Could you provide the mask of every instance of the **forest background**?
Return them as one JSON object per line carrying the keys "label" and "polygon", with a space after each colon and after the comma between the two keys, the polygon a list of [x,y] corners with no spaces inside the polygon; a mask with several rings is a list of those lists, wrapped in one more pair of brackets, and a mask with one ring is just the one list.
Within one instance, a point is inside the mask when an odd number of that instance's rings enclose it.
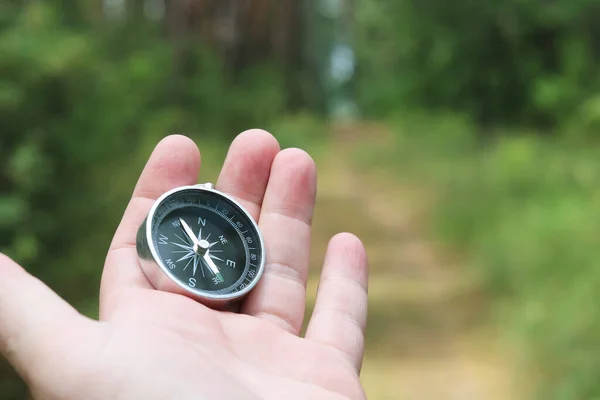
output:
{"label": "forest background", "polygon": [[[242,130],[258,127],[271,131],[284,147],[295,146],[310,149],[320,168],[336,157],[345,157],[361,171],[370,171],[386,182],[383,188],[409,185],[432,197],[425,229],[432,239],[441,243],[461,273],[473,278],[478,295],[470,301],[482,304],[481,315],[515,350],[514,374],[534,383],[531,397],[550,400],[600,398],[600,313],[596,298],[600,284],[600,148],[600,1],[454,0],[185,0],[5,0],[0,3],[0,250],[12,256],[86,314],[95,316],[100,272],[108,244],[144,162],[157,141],[170,132],[184,133],[198,141],[209,174],[216,174],[230,140]],[[7,364],[0,364],[0,398],[24,399],[25,387]],[[372,130],[385,129],[393,137],[391,146],[372,148]],[[359,141],[358,151],[346,153],[336,147],[347,140]],[[368,334],[375,334],[386,322],[371,326]],[[402,335],[400,326],[392,334]]]}

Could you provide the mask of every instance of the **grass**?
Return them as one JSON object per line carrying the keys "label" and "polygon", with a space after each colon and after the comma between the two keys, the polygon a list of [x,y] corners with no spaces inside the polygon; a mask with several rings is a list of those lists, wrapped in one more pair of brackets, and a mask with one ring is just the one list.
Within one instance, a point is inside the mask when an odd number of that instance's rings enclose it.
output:
{"label": "grass", "polygon": [[492,300],[493,312],[491,316],[511,339],[521,354],[525,380],[536,382],[536,398],[551,400],[600,399],[600,384],[597,378],[600,365],[597,355],[600,351],[600,310],[597,306],[597,295],[600,285],[600,151],[583,143],[554,139],[534,133],[505,134],[485,145],[476,143],[474,130],[466,121],[453,117],[412,117],[393,120],[395,144],[384,153],[363,151],[360,156],[364,164],[393,170],[404,179],[433,192],[435,197],[431,228],[440,239],[463,257],[470,273],[477,278]]}

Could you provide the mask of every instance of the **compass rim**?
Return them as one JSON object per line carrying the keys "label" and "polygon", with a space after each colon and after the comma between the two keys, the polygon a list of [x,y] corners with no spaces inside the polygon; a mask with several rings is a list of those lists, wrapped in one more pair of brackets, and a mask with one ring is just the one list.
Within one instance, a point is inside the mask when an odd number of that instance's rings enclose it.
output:
{"label": "compass rim", "polygon": [[[150,210],[145,221],[145,239],[154,262],[170,280],[187,293],[192,295],[197,298],[206,299],[212,301],[232,301],[243,297],[256,287],[262,276],[265,268],[266,258],[264,240],[257,223],[247,210],[233,197],[214,188],[201,185],[185,185],[177,187],[165,192],[155,201]],[[254,230],[259,241],[260,253],[260,258],[256,275],[247,286],[240,290],[222,294],[216,294],[206,291],[192,288],[185,284],[175,275],[170,270],[164,263],[155,245],[152,234],[153,226],[152,222],[159,207],[163,204],[165,200],[175,194],[188,190],[212,193],[222,198],[223,200],[232,204],[250,221],[251,227]]]}

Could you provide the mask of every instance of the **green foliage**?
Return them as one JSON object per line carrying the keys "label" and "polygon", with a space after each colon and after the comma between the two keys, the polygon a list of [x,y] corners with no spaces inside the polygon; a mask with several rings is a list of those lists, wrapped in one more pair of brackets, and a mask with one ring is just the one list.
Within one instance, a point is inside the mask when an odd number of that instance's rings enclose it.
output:
{"label": "green foliage", "polygon": [[420,107],[451,110],[467,113],[479,123],[508,125],[558,126],[579,121],[578,115],[586,102],[600,91],[600,74],[596,66],[600,57],[597,45],[600,35],[597,22],[600,15],[600,3],[592,0],[559,0],[551,2],[535,2],[516,0],[498,2],[494,0],[472,1],[370,0],[357,3],[357,48],[360,60],[359,100],[364,111],[371,116],[385,116],[398,107]]}
{"label": "green foliage", "polygon": [[[592,0],[558,0],[550,2],[504,1],[369,0],[356,3],[353,36],[358,54],[357,101],[367,117],[386,117],[397,130],[397,146],[367,162],[390,167],[440,189],[435,225],[444,239],[463,250],[486,289],[497,298],[498,315],[523,344],[523,357],[537,364],[540,375],[540,398],[562,400],[600,397],[600,389],[594,375],[600,365],[592,355],[600,352],[600,342],[595,337],[600,321],[594,297],[600,282],[599,226],[600,219],[598,151],[585,144],[600,131],[599,2]],[[195,139],[203,151],[203,179],[214,179],[230,139],[242,129],[268,127],[284,147],[300,146],[314,153],[325,150],[326,126],[309,111],[285,116],[289,94],[284,88],[285,72],[270,60],[245,66],[235,76],[221,58],[196,37],[173,43],[156,24],[140,18],[129,21],[102,21],[94,17],[96,2],[0,1],[0,251],[9,254],[89,316],[95,313],[100,272],[108,244],[140,171],[155,143],[168,133],[184,133]],[[334,27],[323,21],[311,40],[312,68],[324,71]],[[23,398],[23,385],[0,364],[0,392],[5,399]],[[563,137],[551,140],[519,129],[495,128],[499,126],[540,126]],[[316,93],[329,93],[329,87],[314,88],[315,82],[296,82]],[[322,95],[313,102],[321,107],[329,100]]]}
{"label": "green foliage", "polygon": [[[446,242],[462,250],[498,309],[496,315],[523,346],[521,355],[539,375],[538,398],[563,400],[599,398],[600,387],[594,373],[600,369],[596,355],[600,350],[600,341],[595,338],[600,319],[593,293],[600,285],[600,248],[597,243],[600,223],[598,151],[594,149],[600,126],[599,26],[600,2],[593,0],[564,0],[537,2],[518,0],[497,1],[371,0],[357,3],[356,41],[359,58],[358,100],[364,113],[375,118],[390,118],[397,129],[397,145],[387,156],[380,154],[368,161],[385,167],[393,163],[402,174],[412,176],[418,184],[429,183],[440,192],[434,226]],[[412,110],[395,117],[399,110]]]}
{"label": "green foliage", "polygon": [[483,146],[474,140],[474,128],[460,118],[449,116],[428,117],[403,116],[394,120],[397,145],[386,154],[371,154],[383,165],[395,164],[398,171],[418,185],[429,185],[437,195],[432,221],[435,230],[445,242],[462,253],[469,270],[481,283],[485,291],[493,300],[494,317],[518,345],[520,364],[528,367],[522,374],[527,379],[536,378],[537,399],[553,400],[591,399],[600,396],[600,389],[596,374],[600,367],[596,354],[600,353],[600,341],[596,333],[600,330],[600,312],[597,306],[596,292],[600,286],[600,248],[597,241],[600,236],[600,179],[599,150],[571,140],[545,138],[534,133],[507,132]]}
{"label": "green foliage", "polygon": [[600,233],[600,207],[597,200],[600,175],[597,151],[567,147],[562,143],[543,142],[536,138],[526,137],[503,141],[476,159],[466,175],[448,182],[439,216],[445,237],[459,244],[466,244],[470,258],[481,271],[486,287],[502,301],[504,315],[512,314],[513,327],[526,344],[527,354],[540,365],[542,380],[540,398],[549,399],[592,398],[598,396],[600,388],[590,372],[599,370],[600,365],[592,355],[600,352],[600,344],[594,333],[600,329],[600,314],[597,310],[594,292],[600,284],[600,250],[596,244]]}
{"label": "green foliage", "polygon": [[[268,124],[282,113],[286,98],[280,71],[275,64],[249,65],[240,76],[231,77],[217,55],[198,40],[193,40],[186,46],[174,46],[157,27],[148,22],[132,24],[94,20],[83,12],[97,12],[93,7],[78,7],[69,3],[69,14],[51,1],[13,2],[0,3],[0,251],[11,256],[84,313],[95,317],[100,273],[108,245],[141,169],[155,143],[169,133],[183,133],[210,144],[206,151],[217,150],[215,142],[226,142],[242,129]],[[0,364],[0,392],[3,399],[23,398],[24,387],[7,365]]]}
{"label": "green foliage", "polygon": [[[240,127],[267,122],[279,114],[285,101],[277,74],[263,66],[248,68],[236,83],[230,80],[216,56],[202,45],[179,54],[157,32],[134,45],[127,42],[117,47],[119,37],[128,33],[122,26],[105,24],[100,31],[88,26],[74,28],[63,23],[57,9],[49,2],[29,2],[23,7],[6,7],[10,18],[5,18],[0,31],[0,114],[2,126],[3,193],[0,198],[2,209],[2,250],[29,266],[35,272],[48,272],[40,255],[60,255],[70,241],[81,237],[81,221],[103,223],[102,211],[107,212],[106,205],[97,195],[108,182],[92,182],[87,178],[103,163],[114,163],[129,156],[143,138],[163,136],[171,132],[181,132],[189,134],[218,135],[228,132],[223,138],[231,138]],[[176,69],[174,63],[178,57],[186,60],[186,68]],[[54,270],[49,275],[58,276]]]}
{"label": "green foliage", "polygon": [[296,114],[290,114],[284,115],[267,126],[270,132],[275,136],[279,143],[281,148],[300,147],[308,151],[310,149],[311,154],[317,153],[323,150],[326,145],[325,140],[329,126],[322,120],[307,112],[301,112]]}

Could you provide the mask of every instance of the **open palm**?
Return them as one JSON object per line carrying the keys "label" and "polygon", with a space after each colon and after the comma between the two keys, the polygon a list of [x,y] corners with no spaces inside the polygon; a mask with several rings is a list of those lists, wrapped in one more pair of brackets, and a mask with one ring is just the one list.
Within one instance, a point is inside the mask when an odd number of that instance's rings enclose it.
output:
{"label": "open palm", "polygon": [[29,385],[37,399],[325,399],[365,399],[359,376],[363,355],[367,300],[367,259],[361,242],[351,234],[338,234],[330,241],[325,259],[315,307],[304,338],[299,336],[304,317],[310,241],[310,229],[316,193],[316,167],[306,152],[295,149],[280,150],[276,140],[267,131],[251,130],[241,134],[233,141],[215,187],[237,199],[256,220],[264,237],[267,257],[264,275],[259,283],[240,305],[238,312],[214,311],[184,296],[154,290],[138,265],[135,243],[135,232],[156,198],[171,188],[197,183],[201,159],[196,145],[185,136],[169,136],[158,144],[144,169],[110,247],[102,277],[99,322],[85,318],[42,283],[5,256],[0,259],[0,349]]}

